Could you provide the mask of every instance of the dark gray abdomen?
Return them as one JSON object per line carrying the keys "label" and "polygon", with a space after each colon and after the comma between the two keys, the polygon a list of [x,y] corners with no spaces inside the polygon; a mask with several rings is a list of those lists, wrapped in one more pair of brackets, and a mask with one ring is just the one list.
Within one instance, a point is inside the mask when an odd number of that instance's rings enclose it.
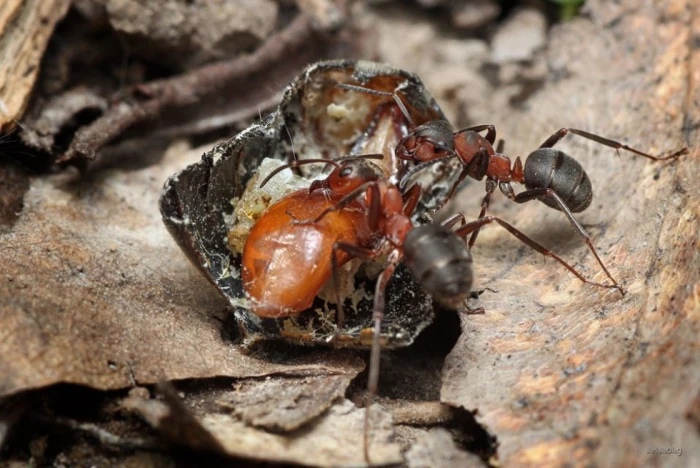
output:
{"label": "dark gray abdomen", "polygon": [[[572,212],[582,212],[590,205],[592,198],[592,186],[589,178],[582,166],[573,158],[558,150],[550,148],[541,148],[530,154],[526,161],[524,171],[525,184],[528,189],[537,188],[551,188],[562,200]],[[559,205],[552,198],[543,198],[539,200],[553,208],[561,211]]]}
{"label": "dark gray abdomen", "polygon": [[439,225],[418,226],[410,231],[404,242],[404,262],[411,272],[418,283],[437,301],[447,307],[455,309],[461,306],[468,297],[471,289],[473,279],[472,266],[472,259],[466,243],[450,229]]}

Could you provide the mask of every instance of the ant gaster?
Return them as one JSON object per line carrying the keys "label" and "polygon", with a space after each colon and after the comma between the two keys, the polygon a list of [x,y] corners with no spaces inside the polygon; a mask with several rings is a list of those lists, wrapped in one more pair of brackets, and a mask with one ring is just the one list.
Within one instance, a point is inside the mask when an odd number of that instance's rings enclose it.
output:
{"label": "ant gaster", "polygon": [[[403,261],[417,282],[438,302],[452,310],[461,307],[470,294],[473,279],[471,254],[463,238],[487,224],[495,222],[533,249],[556,260],[585,283],[606,288],[615,287],[588,280],[562,259],[499,218],[488,216],[466,224],[463,215],[454,215],[443,223],[414,227],[410,219],[419,201],[421,187],[417,183],[402,195],[398,188],[388,181],[380,168],[366,159],[382,155],[352,157],[341,160],[307,159],[283,165],[271,172],[261,185],[265,184],[280,171],[310,163],[328,163],[336,166],[326,179],[313,182],[308,190],[293,192],[272,205],[254,226],[244,248],[242,264],[244,285],[251,300],[251,310],[260,315],[278,317],[298,314],[308,307],[325,280],[332,275],[336,291],[338,312],[336,321],[338,330],[342,330],[344,321],[343,304],[339,290],[339,267],[354,257],[369,261],[386,255],[387,263],[377,279],[374,296],[372,341],[365,417],[364,446],[365,457],[369,462],[369,410],[378,386],[381,324],[384,316],[386,287],[398,264]],[[305,253],[291,261],[283,257],[293,251]],[[463,224],[455,230],[449,229],[461,220]],[[352,223],[354,231],[348,233],[348,222]]]}
{"label": "ant gaster", "polygon": [[[398,188],[403,189],[410,177],[429,165],[455,158],[461,162],[462,169],[447,195],[432,211],[434,213],[453,197],[462,181],[468,176],[480,181],[486,176],[486,194],[482,200],[479,218],[484,217],[497,187],[509,199],[520,204],[536,199],[565,214],[572,225],[585,242],[605,274],[622,295],[626,294],[609,272],[597,253],[590,236],[572,214],[584,211],[592,202],[592,184],[584,168],[572,157],[552,147],[569,133],[588,139],[617,150],[621,149],[655,161],[663,161],[677,158],[688,151],[685,147],[665,157],[657,157],[604,137],[573,128],[562,128],[551,136],[527,157],[524,167],[519,156],[511,166],[511,159],[503,153],[503,140],[495,150],[496,130],[494,125],[482,125],[471,127],[455,132],[449,121],[435,120],[416,127],[398,94],[338,83],[338,88],[378,95],[392,97],[403,114],[412,131],[401,140],[395,149],[396,158],[419,163],[404,174]],[[527,190],[516,194],[511,182],[524,184]],[[469,240],[469,248],[474,245],[479,232],[477,228]]]}

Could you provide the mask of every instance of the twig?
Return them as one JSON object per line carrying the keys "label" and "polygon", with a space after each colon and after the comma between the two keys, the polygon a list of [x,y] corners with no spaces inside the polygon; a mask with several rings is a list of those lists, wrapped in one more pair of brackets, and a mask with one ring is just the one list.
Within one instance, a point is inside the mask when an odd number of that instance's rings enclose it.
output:
{"label": "twig", "polygon": [[134,125],[157,117],[165,110],[190,105],[199,101],[205,96],[215,93],[234,81],[263,70],[281,60],[290,51],[302,45],[315,34],[310,21],[305,15],[299,15],[285,29],[273,35],[259,48],[253,54],[204,66],[179,76],[134,86],[127,91],[126,98],[122,96],[104,115],[88,126],[80,129],[65,154],[57,159],[57,163],[65,163],[77,160],[94,160],[100,149]]}
{"label": "twig", "polygon": [[108,107],[108,100],[96,91],[83,86],[78,86],[53,97],[42,107],[40,115],[35,119],[27,119],[20,135],[23,142],[32,147],[47,152],[51,152],[54,145],[56,136],[80,113],[87,110],[96,110],[100,112],[106,111]]}

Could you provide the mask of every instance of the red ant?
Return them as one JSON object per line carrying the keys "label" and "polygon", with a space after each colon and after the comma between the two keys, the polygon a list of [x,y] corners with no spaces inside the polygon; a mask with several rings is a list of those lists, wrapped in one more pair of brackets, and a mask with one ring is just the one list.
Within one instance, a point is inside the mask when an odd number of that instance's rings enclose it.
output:
{"label": "red ant", "polygon": [[[368,222],[365,206],[359,201],[348,204],[346,209],[335,213],[312,225],[302,225],[295,221],[315,218],[340,202],[347,193],[355,189],[366,180],[375,179],[381,175],[374,173],[376,166],[362,163],[361,159],[381,158],[383,155],[365,155],[344,160],[310,159],[296,161],[279,167],[270,173],[260,184],[261,189],[274,176],[285,169],[311,163],[333,164],[336,168],[326,179],[312,182],[310,188],[292,192],[270,206],[252,228],[246,241],[242,255],[242,279],[254,313],[260,317],[276,318],[295,315],[311,307],[314,299],[323,285],[331,276],[338,277],[336,269],[351,259],[351,255],[338,253],[335,244],[369,247],[373,244],[372,231]],[[341,326],[344,318],[339,313],[338,321]]]}
{"label": "red ant", "polygon": [[[585,242],[606,275],[624,297],[625,292],[611,275],[600,258],[589,235],[572,214],[584,211],[592,202],[592,184],[583,167],[572,157],[552,147],[569,133],[588,139],[617,150],[622,149],[655,161],[663,161],[677,158],[689,150],[685,147],[665,157],[657,157],[604,137],[573,128],[563,128],[552,135],[527,157],[524,168],[519,156],[511,167],[511,159],[503,153],[503,139],[495,150],[496,130],[494,125],[479,125],[454,132],[452,125],[448,121],[435,120],[416,127],[398,94],[339,83],[338,88],[376,95],[392,97],[408,122],[411,132],[401,140],[395,149],[396,158],[419,163],[407,172],[400,181],[399,188],[403,189],[411,176],[432,164],[458,158],[462,166],[462,170],[446,196],[432,211],[433,214],[455,195],[458,187],[467,176],[480,180],[486,177],[486,194],[482,200],[479,218],[484,218],[496,186],[509,199],[520,204],[536,199],[557,210],[564,212],[570,222]],[[510,182],[523,183],[527,190],[516,194]],[[472,234],[468,244],[470,248],[475,244],[479,229]],[[485,130],[486,136],[480,135]]]}
{"label": "red ant", "polygon": [[[556,260],[583,282],[605,288],[616,287],[589,281],[562,259],[501,219],[489,216],[467,223],[462,215],[455,215],[443,223],[414,227],[410,218],[418,203],[421,192],[421,186],[417,183],[402,195],[398,188],[387,180],[380,168],[366,159],[381,159],[382,155],[368,155],[335,160],[315,159],[300,160],[281,166],[269,174],[262,182],[261,187],[282,170],[312,163],[327,163],[336,166],[326,179],[313,182],[309,189],[293,192],[270,206],[250,232],[243,251],[243,283],[255,313],[264,317],[280,317],[296,315],[308,308],[324,282],[332,275],[337,296],[337,330],[342,329],[344,320],[343,305],[339,290],[339,267],[353,258],[369,260],[387,255],[387,263],[376,282],[373,309],[373,328],[365,419],[364,442],[365,458],[369,461],[369,410],[378,386],[381,324],[384,316],[386,287],[398,264],[403,261],[417,282],[438,302],[451,310],[461,307],[470,294],[473,279],[471,254],[463,238],[487,224],[495,222],[533,249]],[[454,231],[450,228],[461,220],[463,224]]]}

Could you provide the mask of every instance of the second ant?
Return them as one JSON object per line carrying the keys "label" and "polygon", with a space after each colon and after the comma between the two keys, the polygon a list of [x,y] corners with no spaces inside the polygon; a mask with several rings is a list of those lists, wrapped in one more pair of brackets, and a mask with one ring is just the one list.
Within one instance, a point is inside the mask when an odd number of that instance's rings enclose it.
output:
{"label": "second ant", "polygon": [[[615,149],[621,149],[654,161],[674,160],[689,151],[686,147],[662,157],[655,156],[608,138],[573,128],[562,128],[548,138],[526,158],[524,166],[519,156],[511,165],[511,159],[503,153],[503,141],[494,149],[496,138],[496,129],[494,125],[480,125],[455,131],[449,122],[442,120],[431,121],[416,127],[398,94],[375,90],[347,84],[337,84],[338,88],[393,98],[409,125],[410,133],[401,140],[395,149],[395,156],[400,159],[418,163],[404,175],[398,186],[403,190],[412,176],[430,165],[456,158],[461,162],[462,169],[445,198],[432,210],[433,214],[453,197],[462,181],[468,176],[477,180],[486,179],[486,191],[478,218],[484,218],[497,187],[509,199],[519,204],[538,199],[551,208],[563,212],[576,231],[581,236],[603,271],[615,288],[624,296],[625,291],[610,273],[600,257],[589,235],[573,214],[583,211],[589,207],[593,196],[591,180],[583,167],[571,156],[553,147],[568,134],[576,135]],[[526,190],[516,194],[511,183],[524,183]],[[470,248],[474,245],[480,229],[475,229],[468,242]]]}

